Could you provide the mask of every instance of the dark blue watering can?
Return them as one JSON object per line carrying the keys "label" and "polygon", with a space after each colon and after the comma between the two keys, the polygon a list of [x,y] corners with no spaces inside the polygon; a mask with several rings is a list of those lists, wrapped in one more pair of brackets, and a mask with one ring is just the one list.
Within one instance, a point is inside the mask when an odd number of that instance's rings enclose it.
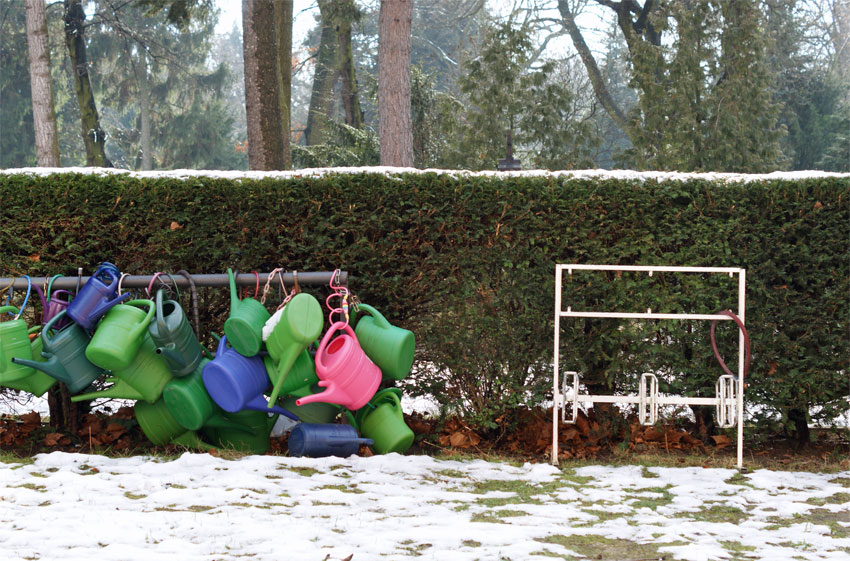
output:
{"label": "dark blue watering can", "polygon": [[67,306],[66,313],[73,321],[87,331],[92,332],[100,318],[110,309],[116,305],[130,298],[130,293],[118,296],[117,291],[120,278],[120,274],[115,266],[109,263],[103,263],[90,278],[71,302]]}

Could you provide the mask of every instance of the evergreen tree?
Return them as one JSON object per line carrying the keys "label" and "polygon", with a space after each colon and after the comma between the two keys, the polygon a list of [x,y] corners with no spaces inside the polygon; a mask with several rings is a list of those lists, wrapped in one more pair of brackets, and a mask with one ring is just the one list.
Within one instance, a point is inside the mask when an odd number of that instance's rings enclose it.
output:
{"label": "evergreen tree", "polygon": [[508,21],[486,29],[479,56],[463,65],[467,73],[459,79],[461,90],[469,102],[463,118],[462,139],[453,163],[469,169],[494,169],[499,158],[505,157],[507,132],[513,130],[514,146],[531,167],[565,169],[590,166],[590,150],[598,141],[592,131],[588,115],[579,115],[572,92],[555,74],[555,65],[552,61],[530,68],[534,47],[528,26],[517,26]]}
{"label": "evergreen tree", "polygon": [[94,82],[102,98],[104,127],[111,138],[107,151],[117,165],[130,169],[178,168],[201,169],[229,169],[246,167],[246,155],[235,150],[237,142],[232,132],[232,118],[222,101],[222,88],[228,76],[226,67],[220,64],[212,70],[206,67],[216,18],[213,12],[197,11],[194,18],[179,27],[131,3],[114,11],[107,3],[97,4],[91,32],[90,51],[97,64]]}
{"label": "evergreen tree", "polygon": [[5,2],[0,15],[0,32],[4,39],[0,44],[0,120],[0,168],[34,167],[37,163],[35,149],[35,137],[33,121],[28,54],[26,48],[26,17],[24,4],[19,2]]}

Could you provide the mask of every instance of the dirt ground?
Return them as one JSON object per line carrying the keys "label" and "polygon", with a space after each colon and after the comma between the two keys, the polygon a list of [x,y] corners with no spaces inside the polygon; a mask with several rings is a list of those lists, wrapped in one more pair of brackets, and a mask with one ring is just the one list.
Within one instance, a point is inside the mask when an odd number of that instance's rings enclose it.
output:
{"label": "dirt ground", "polygon": [[[736,463],[736,433],[734,429],[718,432],[704,439],[698,438],[696,427],[666,425],[662,423],[649,427],[640,426],[635,419],[621,419],[613,425],[581,414],[575,424],[559,424],[559,460],[562,464],[589,463],[668,465],[672,466],[701,465],[708,467],[734,467]],[[179,453],[180,449],[174,446],[154,447],[145,437],[135,420],[132,408],[125,407],[112,414],[87,414],[76,433],[63,432],[48,426],[35,411],[16,417],[0,416],[0,456],[22,457],[58,450],[69,452],[100,453],[118,456]],[[547,462],[551,460],[552,429],[551,410],[521,411],[511,422],[511,429],[485,432],[473,430],[460,419],[434,420],[416,414],[406,416],[406,421],[416,435],[415,443],[408,453],[450,457],[477,457],[510,461]],[[814,471],[838,471],[850,469],[850,429],[813,429],[811,443],[801,445],[783,435],[753,435],[745,430],[744,457],[745,469],[772,469]],[[288,447],[285,437],[270,439],[270,454],[287,454]],[[360,454],[371,455],[370,449],[363,447]]]}

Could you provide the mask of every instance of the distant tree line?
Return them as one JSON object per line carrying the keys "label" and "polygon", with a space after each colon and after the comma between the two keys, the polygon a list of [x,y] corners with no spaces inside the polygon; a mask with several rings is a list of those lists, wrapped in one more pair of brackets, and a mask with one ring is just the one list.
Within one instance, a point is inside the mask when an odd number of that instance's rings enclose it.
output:
{"label": "distant tree line", "polygon": [[[491,169],[504,157],[508,132],[524,168],[568,169],[592,167],[702,171],[758,172],[798,169],[850,170],[850,0],[516,0],[508,13],[492,13],[484,0],[317,0],[316,20],[303,45],[293,44],[293,1],[242,0],[243,28],[216,36],[217,11],[213,0],[66,0],[45,4],[45,0],[0,0],[0,30],[7,39],[0,48],[0,167],[96,165],[138,169],[286,169],[292,167],[367,165]],[[587,26],[593,15],[603,33]]]}

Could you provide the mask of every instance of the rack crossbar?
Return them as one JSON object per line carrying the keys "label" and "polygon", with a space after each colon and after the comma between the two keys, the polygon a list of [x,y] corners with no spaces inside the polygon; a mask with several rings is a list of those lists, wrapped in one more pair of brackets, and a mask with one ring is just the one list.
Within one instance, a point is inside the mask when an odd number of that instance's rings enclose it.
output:
{"label": "rack crossbar", "polygon": [[652,272],[700,273],[717,273],[738,274],[745,270],[741,268],[707,267],[696,267],[656,266],[638,266],[634,265],[628,266],[576,264],[568,265],[559,263],[556,267],[562,271],[581,270],[608,271],[629,271]]}
{"label": "rack crossbar", "polygon": [[683,319],[702,320],[731,320],[731,317],[721,314],[690,314],[643,312],[634,313],[622,312],[598,312],[576,311],[561,311],[559,315],[563,317],[598,318],[640,319],[670,319],[679,320]]}
{"label": "rack crossbar", "polygon": [[[584,403],[613,403],[636,404],[640,403],[640,395],[625,395],[621,396],[603,395],[579,394],[574,400]],[[656,396],[656,402],[660,405],[716,405],[721,402],[719,398],[701,397],[661,396]]]}

